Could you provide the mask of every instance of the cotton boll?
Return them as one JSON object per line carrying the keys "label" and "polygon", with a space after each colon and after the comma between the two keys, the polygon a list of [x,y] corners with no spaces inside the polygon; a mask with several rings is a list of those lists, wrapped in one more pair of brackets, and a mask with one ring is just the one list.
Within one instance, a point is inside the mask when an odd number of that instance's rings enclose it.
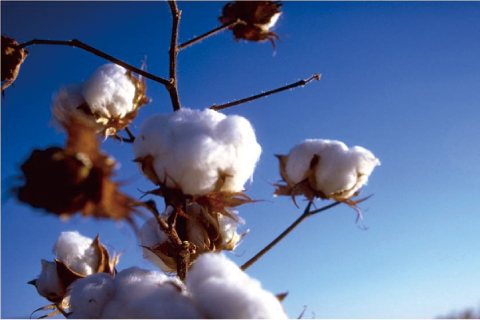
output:
{"label": "cotton boll", "polygon": [[233,262],[229,260],[222,254],[210,253],[200,256],[187,275],[187,289],[191,294],[202,314],[207,318],[225,319],[240,318],[263,318],[286,319],[287,317],[280,302],[273,294],[262,289],[260,282],[251,278],[238,268]]}
{"label": "cotton boll", "polygon": [[70,305],[72,313],[68,318],[81,319],[91,319],[100,318],[104,309],[107,304],[115,295],[116,288],[114,280],[107,273],[96,273],[82,279],[77,280],[71,287]]}
{"label": "cotton boll", "polygon": [[91,108],[92,113],[97,113],[102,116],[107,118],[118,117],[123,117],[128,113],[134,110],[133,100],[135,96],[135,85],[126,74],[127,70],[116,64],[110,63],[101,66],[92,74],[90,78],[85,81],[82,92],[85,100]]}
{"label": "cotton boll", "polygon": [[367,182],[368,177],[376,166],[380,165],[380,161],[369,151],[361,147],[354,147],[349,149],[343,142],[337,141],[316,139],[318,140],[307,140],[295,146],[290,152],[288,156],[285,169],[288,177],[293,183],[298,183],[305,179],[310,173],[311,165],[315,155],[319,156],[318,161],[314,168],[315,185],[311,186],[316,190],[320,191],[327,197],[338,193],[342,193],[341,197],[345,199],[349,198],[361,187]]}
{"label": "cotton boll", "polygon": [[115,279],[116,287],[117,288],[115,297],[105,308],[102,314],[101,318],[196,318],[200,317],[189,297],[184,292],[184,285],[177,279],[172,279],[159,272],[143,270],[136,267],[132,267],[119,273]]}
{"label": "cotton boll", "polygon": [[[252,175],[261,152],[261,148],[256,141],[253,129],[247,120],[238,116],[226,116],[218,112],[208,109],[201,111],[184,108],[171,114],[154,116],[146,120],[142,126],[140,136],[134,141],[134,152],[137,160],[148,156],[153,156],[153,168],[160,183],[166,182],[167,187],[180,187],[185,194],[198,195],[206,194],[216,191],[238,192],[242,190],[245,183]],[[220,190],[214,190],[219,180],[226,179]]]}
{"label": "cotton boll", "polygon": [[94,247],[92,246],[93,240],[87,237],[82,236],[76,231],[71,231],[69,232],[62,232],[54,247],[53,252],[58,260],[62,261],[62,262],[73,270],[83,275],[89,275],[93,272],[98,263],[98,259]]}
{"label": "cotton boll", "polygon": [[59,279],[55,262],[50,262],[43,259],[41,261],[42,269],[41,273],[38,279],[36,280],[35,285],[39,294],[44,297],[51,301],[55,301],[61,299],[63,296],[65,291]]}
{"label": "cotton boll", "polygon": [[[152,248],[168,241],[167,235],[162,231],[160,229],[156,218],[151,218],[143,225],[140,231],[140,237],[141,245],[145,247]],[[177,271],[169,267],[156,255],[152,251],[142,247],[143,254],[143,258],[148,260],[156,266],[162,270],[166,272],[172,272]]]}

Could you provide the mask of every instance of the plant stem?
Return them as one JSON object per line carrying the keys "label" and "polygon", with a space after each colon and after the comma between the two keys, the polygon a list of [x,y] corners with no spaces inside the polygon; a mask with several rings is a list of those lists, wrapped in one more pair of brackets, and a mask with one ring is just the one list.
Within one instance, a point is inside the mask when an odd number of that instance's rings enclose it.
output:
{"label": "plant stem", "polygon": [[241,270],[245,271],[249,267],[258,260],[266,253],[271,249],[286,236],[294,229],[304,220],[310,216],[319,212],[327,210],[341,203],[340,202],[336,202],[311,212],[310,213],[310,208],[313,203],[309,202],[302,215],[295,221],[284,231],[276,238],[269,244],[252,258],[245,263],[241,266]]}
{"label": "plant stem", "polygon": [[178,9],[176,2],[172,0],[168,1],[171,10],[173,22],[172,23],[172,28],[170,48],[169,50],[170,62],[169,74],[170,78],[170,86],[167,86],[173,106],[173,110],[176,111],[180,109],[181,107],[178,91],[177,76],[176,72],[177,70],[177,59],[178,49],[177,44],[178,32],[178,28],[180,20],[181,13]]}
{"label": "plant stem", "polygon": [[184,49],[211,36],[216,34],[226,29],[234,26],[240,22],[242,21],[239,18],[238,20],[230,22],[231,23],[224,24],[210,31],[192,39],[184,43],[179,45],[178,48],[179,51]]}
{"label": "plant stem", "polygon": [[267,96],[280,92],[297,87],[306,85],[313,80],[319,81],[322,75],[317,73],[305,80],[301,80],[296,82],[276,89],[259,94],[246,98],[238,100],[228,103],[220,105],[213,105],[209,108],[217,111],[224,109],[248,102]]}
{"label": "plant stem", "polygon": [[126,63],[110,55],[103,52],[80,41],[76,39],[70,40],[51,40],[35,39],[19,45],[18,47],[19,49],[34,45],[40,44],[45,45],[61,45],[79,48],[107,60],[115,63],[129,70],[145,77],[149,79],[162,84],[168,87],[171,85],[168,80],[154,75]]}

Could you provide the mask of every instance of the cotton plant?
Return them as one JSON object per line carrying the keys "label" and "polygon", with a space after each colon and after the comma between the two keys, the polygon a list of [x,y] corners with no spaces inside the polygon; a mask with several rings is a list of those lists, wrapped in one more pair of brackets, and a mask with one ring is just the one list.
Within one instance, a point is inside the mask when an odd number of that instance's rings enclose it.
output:
{"label": "cotton plant", "polygon": [[62,232],[55,244],[52,251],[55,256],[54,261],[41,260],[42,269],[38,278],[28,282],[36,287],[38,293],[53,303],[60,310],[68,307],[68,297],[69,287],[78,280],[86,277],[95,273],[101,273],[111,275],[115,275],[115,266],[118,261],[118,257],[111,257],[106,248],[100,243],[98,235],[95,239],[88,238],[82,235],[77,231],[71,231],[67,232]]}
{"label": "cotton plant", "polygon": [[54,118],[57,122],[63,123],[67,122],[72,115],[82,115],[91,120],[96,126],[97,132],[107,136],[116,136],[118,131],[126,128],[137,115],[138,109],[142,106],[146,104],[148,100],[145,95],[146,88],[144,79],[134,77],[131,72],[127,70],[123,67],[113,63],[101,65],[85,82],[74,84],[61,88],[55,97],[52,106],[52,111]]}
{"label": "cotton plant", "polygon": [[[239,268],[220,252],[234,250],[246,233],[240,234],[237,229],[244,222],[235,207],[256,201],[246,195],[262,151],[251,123],[243,116],[223,114],[222,110],[320,80],[321,74],[246,98],[212,106],[203,110],[186,108],[181,104],[177,76],[177,55],[184,49],[227,29],[232,31],[235,39],[257,42],[270,41],[274,47],[278,35],[273,31],[277,26],[282,6],[280,1],[233,1],[224,6],[218,19],[222,25],[184,43],[177,43],[180,14],[176,1],[168,1],[172,17],[168,78],[154,75],[119,60],[77,40],[33,40],[22,44],[2,35],[2,93],[16,78],[28,52],[24,49],[33,44],[74,46],[110,61],[100,67],[85,81],[68,85],[58,91],[51,106],[53,117],[68,134],[65,146],[33,151],[29,158],[20,166],[25,184],[13,190],[20,201],[63,218],[80,212],[83,216],[128,221],[137,232],[143,257],[161,271],[149,271],[133,267],[117,272],[118,256],[111,256],[96,236],[93,240],[74,232],[63,232],[53,248],[54,261],[41,260],[41,274],[32,282],[39,294],[53,303],[40,309],[57,308],[50,316],[58,312],[70,318],[287,318],[279,297],[266,291],[258,280],[251,278],[244,272],[306,218],[344,202],[358,210],[356,204],[366,199],[354,200],[380,161],[368,150],[362,147],[348,148],[342,141],[311,139],[294,146],[287,155],[279,155],[281,182],[276,184],[274,194],[295,197],[302,194],[308,201],[304,213],[277,238]],[[133,144],[133,154],[131,158],[154,187],[140,197],[160,197],[141,201],[119,191],[119,185],[111,180],[116,162],[100,149],[99,135],[121,138],[117,133],[124,129],[130,137],[123,142]],[[135,136],[128,127],[136,120],[138,109],[147,103],[145,78],[160,84],[168,91],[173,112],[153,115],[142,123],[134,123],[140,130]],[[145,221],[138,231],[132,216],[142,211],[152,212],[153,217]],[[317,198],[333,202],[315,211],[310,209]],[[163,201],[163,210],[159,210],[154,199]],[[50,181],[50,188],[45,188],[45,181]]]}

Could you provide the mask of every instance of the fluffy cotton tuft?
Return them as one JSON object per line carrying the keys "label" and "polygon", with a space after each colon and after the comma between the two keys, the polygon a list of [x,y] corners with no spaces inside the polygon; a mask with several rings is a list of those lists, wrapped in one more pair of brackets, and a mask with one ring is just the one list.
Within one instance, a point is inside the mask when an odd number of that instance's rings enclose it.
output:
{"label": "fluffy cotton tuft", "polygon": [[208,253],[199,257],[195,264],[187,275],[186,281],[188,290],[195,301],[202,314],[207,318],[219,319],[246,318],[261,318],[286,319],[287,317],[280,302],[273,294],[262,289],[260,282],[251,278],[242,271],[231,261],[226,258],[223,254],[212,253]]}
{"label": "fluffy cotton tuft", "polygon": [[143,270],[135,267],[132,267],[119,273],[115,279],[116,288],[115,297],[105,308],[102,314],[102,318],[138,318],[142,319],[149,318],[199,318],[200,316],[190,298],[186,295],[183,284],[178,280],[169,279],[167,276],[159,272]]}
{"label": "fluffy cotton tuft", "polygon": [[41,261],[42,269],[41,273],[38,279],[36,280],[35,285],[39,294],[44,297],[52,301],[54,301],[62,297],[64,293],[64,290],[61,283],[57,273],[56,263],[47,261],[43,259]]}
{"label": "fluffy cotton tuft", "polygon": [[139,159],[149,156],[153,156],[153,169],[160,182],[166,181],[167,187],[180,187],[185,194],[198,195],[214,192],[218,181],[225,178],[221,191],[238,192],[242,190],[246,181],[251,177],[261,152],[261,146],[257,143],[254,131],[250,123],[245,118],[238,116],[227,116],[219,112],[208,109],[202,111],[183,108],[171,114],[156,115],[146,120],[142,126],[140,134],[134,142],[134,149],[135,157]]}
{"label": "fluffy cotton tuft", "polygon": [[53,249],[53,252],[58,260],[62,261],[65,265],[69,267],[73,270],[83,275],[88,275],[93,273],[98,263],[98,258],[94,248],[92,245],[93,240],[87,237],[83,236],[77,231],[72,231],[68,232],[62,232]]}
{"label": "fluffy cotton tuft", "polygon": [[126,75],[127,70],[116,64],[110,63],[100,66],[84,83],[82,93],[85,100],[90,107],[93,114],[97,113],[107,118],[114,118],[123,117],[128,113],[134,111],[134,106],[133,101],[135,96],[136,90],[135,86],[131,79]]}
{"label": "fluffy cotton tuft", "polygon": [[87,319],[100,318],[105,307],[114,297],[116,288],[114,280],[107,273],[96,273],[82,279],[76,280],[71,287],[70,302],[70,306],[72,313],[68,318],[81,319]]}
{"label": "fluffy cotton tuft", "polygon": [[154,271],[144,270],[134,267],[121,271],[113,280],[109,275],[102,273],[94,274],[76,281],[72,286],[70,298],[70,304],[72,313],[71,318],[137,318],[141,319],[152,318],[201,318],[191,299],[185,292],[184,285],[177,279],[168,278],[165,274]]}
{"label": "fluffy cotton tuft", "polygon": [[313,139],[309,139],[295,146],[288,155],[285,169],[287,177],[294,183],[298,183],[305,179],[310,169],[311,163],[315,155],[319,156],[319,161],[314,173],[316,184],[313,188],[321,192],[327,197],[337,193],[342,193],[342,198],[349,198],[361,187],[367,183],[369,176],[377,165],[380,165],[380,161],[367,149],[357,146],[353,147],[349,149],[343,142],[330,140]]}

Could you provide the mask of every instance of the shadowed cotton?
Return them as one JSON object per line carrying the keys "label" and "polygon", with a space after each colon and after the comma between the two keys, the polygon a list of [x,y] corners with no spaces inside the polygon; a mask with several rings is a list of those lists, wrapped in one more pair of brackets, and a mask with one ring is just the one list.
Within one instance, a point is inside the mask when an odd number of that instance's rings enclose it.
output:
{"label": "shadowed cotton", "polygon": [[42,269],[41,273],[39,277],[36,281],[35,285],[39,294],[47,299],[54,300],[63,296],[64,291],[57,273],[56,264],[55,262],[50,262],[43,259],[41,261]]}
{"label": "shadowed cotton", "polygon": [[[167,235],[162,231],[160,229],[156,218],[151,218],[143,225],[140,231],[140,237],[141,245],[147,247],[151,248],[163,243],[167,241],[168,239]],[[142,248],[143,254],[143,258],[148,260],[155,265],[165,272],[173,272],[177,270],[169,268],[159,257],[149,250],[145,248]]]}
{"label": "shadowed cotton", "polygon": [[81,319],[85,319],[100,318],[105,307],[114,297],[116,288],[114,280],[107,273],[96,273],[82,279],[77,280],[71,287],[70,306],[72,313],[68,318]]}
{"label": "shadowed cotton", "polygon": [[286,173],[288,177],[294,183],[298,183],[305,179],[310,169],[311,163],[315,155],[319,156],[318,165],[316,165],[314,175],[317,186],[311,186],[315,189],[322,192],[325,196],[329,196],[335,193],[343,192],[342,197],[347,198],[351,197],[360,187],[367,183],[368,177],[376,166],[380,165],[380,161],[368,150],[358,146],[353,147],[349,149],[343,142],[330,140],[312,139],[303,142],[295,146],[288,155],[286,166]]}
{"label": "shadowed cotton", "polygon": [[186,279],[187,289],[192,296],[201,312],[207,318],[222,319],[243,318],[261,318],[286,319],[287,317],[280,302],[273,294],[262,289],[260,282],[251,278],[246,274],[236,265],[222,254],[210,253],[200,256],[188,274]]}
{"label": "shadowed cotton", "polygon": [[261,152],[261,147],[257,142],[253,128],[245,118],[238,116],[226,116],[219,112],[207,109],[202,111],[183,108],[170,114],[152,116],[142,125],[140,134],[134,142],[134,152],[136,158],[153,156],[153,168],[160,182],[166,182],[168,187],[180,187],[185,194],[197,195],[210,193],[214,191],[219,179],[226,179],[220,191],[238,192],[243,190],[245,182],[251,177]]}

